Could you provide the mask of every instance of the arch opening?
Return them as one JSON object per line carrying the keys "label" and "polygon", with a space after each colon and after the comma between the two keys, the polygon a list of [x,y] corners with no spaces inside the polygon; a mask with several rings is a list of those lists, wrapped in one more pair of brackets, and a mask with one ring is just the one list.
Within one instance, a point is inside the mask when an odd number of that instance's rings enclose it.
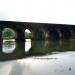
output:
{"label": "arch opening", "polygon": [[25,39],[32,39],[33,36],[30,30],[28,29],[26,29],[25,32]]}
{"label": "arch opening", "polygon": [[50,31],[48,32],[49,34],[49,39],[52,40],[56,40],[60,39],[60,35],[58,31],[55,29],[51,29],[47,31]]}
{"label": "arch opening", "polygon": [[13,29],[9,28],[4,28],[2,32],[2,52],[7,54],[8,53],[12,53],[15,49],[16,48],[15,39],[17,38],[17,34],[16,33]]}
{"label": "arch opening", "polygon": [[29,52],[29,51],[31,47],[31,41],[33,36],[30,30],[28,29],[26,29],[25,32],[25,52]]}

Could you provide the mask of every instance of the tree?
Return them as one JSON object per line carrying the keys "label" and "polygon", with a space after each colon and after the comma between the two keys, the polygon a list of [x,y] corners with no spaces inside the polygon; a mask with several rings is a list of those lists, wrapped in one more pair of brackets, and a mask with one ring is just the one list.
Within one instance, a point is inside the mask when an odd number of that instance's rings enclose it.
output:
{"label": "tree", "polygon": [[16,38],[16,34],[14,30],[9,28],[5,28],[2,33],[2,38],[5,39],[15,39]]}
{"label": "tree", "polygon": [[32,39],[32,32],[31,34],[30,30],[26,29],[25,32],[25,39]]}

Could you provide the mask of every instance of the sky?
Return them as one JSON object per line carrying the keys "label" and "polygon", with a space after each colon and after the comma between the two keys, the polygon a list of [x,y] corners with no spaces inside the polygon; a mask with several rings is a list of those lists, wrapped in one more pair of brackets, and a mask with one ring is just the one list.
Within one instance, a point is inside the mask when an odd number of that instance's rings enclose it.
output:
{"label": "sky", "polygon": [[75,0],[0,0],[0,20],[13,21],[17,21],[30,22],[34,22],[47,23],[51,23],[66,24],[70,24],[75,25]]}

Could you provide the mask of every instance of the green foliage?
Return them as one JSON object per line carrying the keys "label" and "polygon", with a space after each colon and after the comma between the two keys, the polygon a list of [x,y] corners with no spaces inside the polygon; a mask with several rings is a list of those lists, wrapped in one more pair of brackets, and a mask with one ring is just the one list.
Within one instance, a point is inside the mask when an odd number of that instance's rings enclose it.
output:
{"label": "green foliage", "polygon": [[5,28],[3,31],[2,36],[3,39],[15,39],[16,38],[16,34],[14,30],[9,28]]}
{"label": "green foliage", "polygon": [[31,39],[32,37],[32,33],[25,32],[25,39]]}

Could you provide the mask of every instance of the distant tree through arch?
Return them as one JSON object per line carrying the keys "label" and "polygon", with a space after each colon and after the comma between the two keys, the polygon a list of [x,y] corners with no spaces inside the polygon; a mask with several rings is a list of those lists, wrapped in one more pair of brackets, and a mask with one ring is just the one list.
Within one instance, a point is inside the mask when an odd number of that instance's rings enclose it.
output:
{"label": "distant tree through arch", "polygon": [[30,30],[28,29],[26,29],[25,32],[25,39],[32,39],[32,34]]}
{"label": "distant tree through arch", "polygon": [[2,39],[13,39],[17,38],[17,34],[16,33],[13,29],[9,28],[4,28],[2,32]]}

